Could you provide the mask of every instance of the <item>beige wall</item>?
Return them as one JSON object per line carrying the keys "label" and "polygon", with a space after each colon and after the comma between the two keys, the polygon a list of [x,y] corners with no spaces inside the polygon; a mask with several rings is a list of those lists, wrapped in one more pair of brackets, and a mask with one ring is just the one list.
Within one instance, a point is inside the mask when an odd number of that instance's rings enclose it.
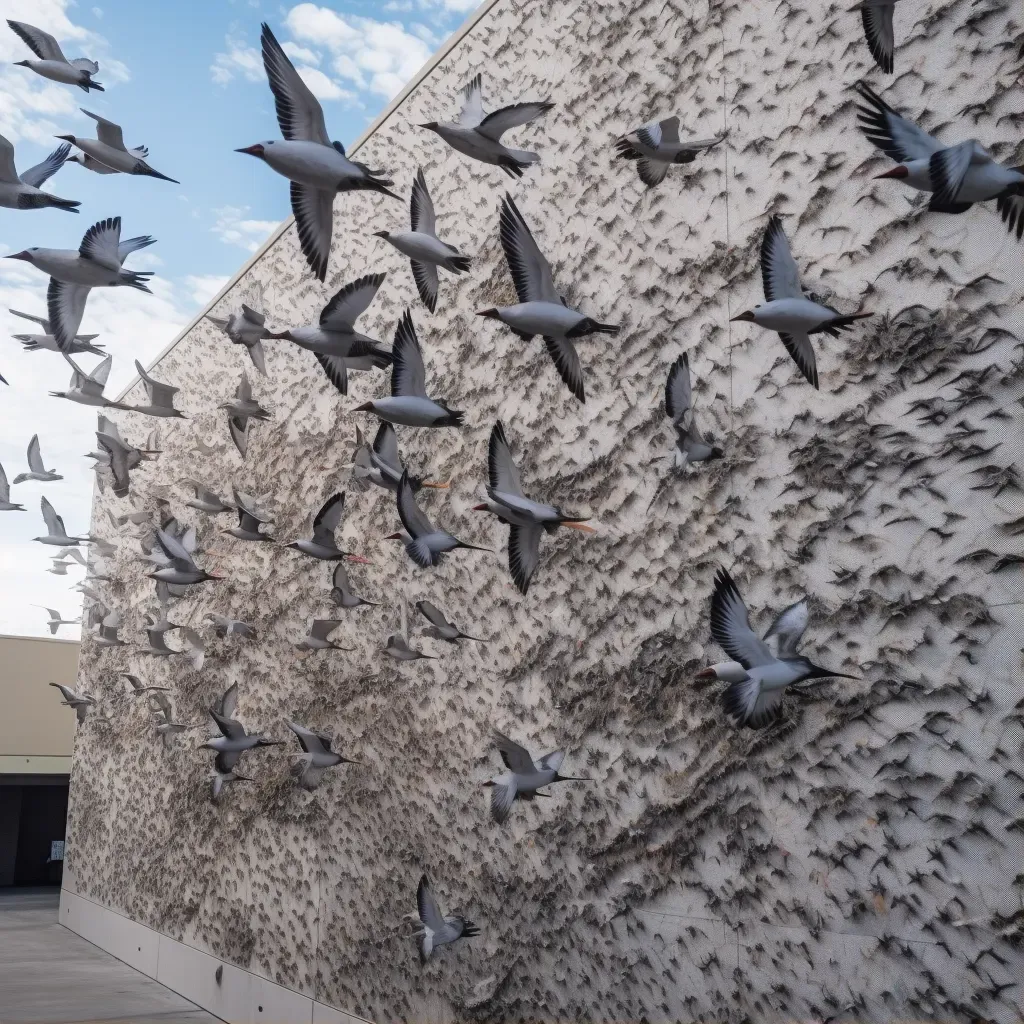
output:
{"label": "beige wall", "polygon": [[46,684],[51,682],[74,686],[76,677],[80,644],[76,641],[0,635],[0,774],[29,773],[69,773],[75,732],[75,716],[71,709],[60,706],[60,693]]}

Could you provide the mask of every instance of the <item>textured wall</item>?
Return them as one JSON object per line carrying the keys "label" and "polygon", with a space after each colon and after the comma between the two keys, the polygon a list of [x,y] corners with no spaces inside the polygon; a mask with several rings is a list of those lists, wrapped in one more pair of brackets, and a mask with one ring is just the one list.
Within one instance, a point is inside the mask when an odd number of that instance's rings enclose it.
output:
{"label": "textured wall", "polygon": [[[344,539],[376,564],[350,570],[354,584],[382,607],[351,612],[340,635],[355,652],[301,657],[291,645],[329,605],[330,568],[281,548],[223,538],[215,521],[172,503],[231,582],[205,585],[175,607],[173,619],[195,623],[210,608],[257,624],[259,643],[212,640],[203,672],[82,642],[82,683],[114,709],[117,728],[87,722],[76,747],[68,868],[82,894],[281,983],[371,1019],[585,1020],[1020,1019],[1022,911],[1021,565],[1012,563],[1021,535],[1021,254],[990,207],[942,218],[895,182],[870,180],[889,165],[857,131],[851,85],[865,74],[894,104],[953,142],[975,134],[1000,159],[1020,163],[1022,12],[1013,0],[914,0],[897,8],[897,75],[886,81],[871,67],[857,15],[819,0],[506,2],[486,16],[368,141],[359,154],[407,187],[422,165],[435,198],[441,235],[477,259],[468,277],[444,277],[436,316],[418,304],[407,262],[370,232],[405,227],[408,207],[380,197],[339,198],[328,287],[310,280],[290,229],[212,310],[221,316],[248,299],[282,326],[308,321],[337,286],[371,270],[389,275],[362,328],[386,342],[411,304],[436,392],[468,414],[462,431],[398,430],[408,464],[454,487],[424,495],[423,505],[464,539],[498,548],[494,556],[461,551],[435,571],[418,571],[384,535],[399,527],[391,497],[350,487]],[[161,361],[156,376],[181,385],[187,421],[160,425],[161,460],[135,474],[135,493],[190,477],[271,497],[280,538],[301,537],[326,494],[346,486],[356,423],[371,435],[376,423],[349,410],[386,389],[382,375],[359,375],[347,401],[328,385],[311,354],[271,341],[267,380],[205,322]],[[515,135],[544,160],[511,188],[572,304],[624,331],[580,342],[589,401],[574,403],[541,348],[472,315],[513,295],[496,235],[503,174],[463,158],[414,125],[453,113],[457,89],[482,69],[487,105],[550,96],[557,109]],[[786,698],[786,719],[766,732],[733,731],[694,672],[722,656],[708,638],[710,582],[718,564],[730,566],[763,629],[771,610],[809,593],[813,615],[804,653],[859,676]],[[231,681],[241,683],[240,719],[285,740],[284,716],[328,729],[364,767],[343,766],[313,795],[294,787],[279,747],[246,756],[257,782],[212,805],[198,731],[161,748],[114,676],[125,669],[174,686],[179,720],[195,722]],[[847,311],[863,306],[879,314],[840,340],[816,338],[821,392],[802,381],[775,335],[727,319],[762,299],[756,251],[769,212],[782,213],[807,287]],[[478,513],[490,425],[503,418],[530,492],[593,516],[599,533],[548,538],[528,597],[513,589],[505,567],[504,530]],[[538,751],[565,746],[568,770],[597,778],[516,810],[504,828],[489,821],[482,783],[501,767],[487,735],[495,725]],[[729,141],[649,193],[611,150],[615,135],[676,111],[696,138],[729,129]],[[668,367],[689,351],[699,415],[728,457],[677,476],[651,459],[672,447],[660,400]],[[380,651],[399,619],[398,597],[433,599],[468,632],[497,639],[456,649],[422,641],[440,660],[399,666]],[[406,923],[421,870],[428,870],[445,907],[460,907],[483,931],[420,967]],[[255,427],[243,462],[217,409],[245,369],[274,420]],[[123,535],[109,595],[134,623],[153,592]],[[107,494],[93,511],[101,530],[118,502]],[[121,430],[134,440],[151,425],[125,414]]]}

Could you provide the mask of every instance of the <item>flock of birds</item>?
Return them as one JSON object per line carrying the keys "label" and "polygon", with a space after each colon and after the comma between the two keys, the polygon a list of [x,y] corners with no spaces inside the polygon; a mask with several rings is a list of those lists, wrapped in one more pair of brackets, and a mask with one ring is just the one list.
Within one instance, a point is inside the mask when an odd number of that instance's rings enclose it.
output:
{"label": "flock of birds", "polygon": [[[356,407],[379,420],[375,438],[367,445],[359,428],[351,483],[360,489],[375,485],[393,493],[403,529],[392,534],[416,566],[430,568],[458,550],[479,550],[433,522],[416,501],[421,489],[449,486],[413,475],[401,460],[395,428],[459,429],[464,415],[427,389],[424,355],[410,310],[404,312],[390,349],[355,328],[385,279],[373,273],[343,286],[324,306],[316,323],[270,331],[263,313],[246,305],[226,319],[210,318],[234,344],[244,347],[256,371],[266,376],[264,340],[285,340],[313,353],[332,384],[346,396],[349,372],[391,368],[391,394]],[[315,277],[324,282],[330,256],[334,200],[337,193],[367,191],[398,199],[384,173],[352,159],[327,134],[322,109],[265,23],[261,50],[283,137],[242,148],[288,180],[301,252]],[[157,417],[181,417],[173,402],[178,389],[154,379],[136,362],[148,401],[130,406],[103,396],[112,356],[86,374],[69,358],[76,353],[104,354],[93,336],[78,333],[90,289],[97,287],[147,288],[149,273],[125,270],[127,256],[155,241],[147,235],[122,241],[119,217],[94,223],[76,250],[31,248],[12,255],[49,275],[48,317],[17,313],[37,323],[44,333],[17,336],[28,349],[60,352],[73,368],[69,390],[52,394],[78,403]],[[957,215],[991,200],[1017,240],[1024,236],[1024,168],[999,165],[975,139],[947,146],[893,109],[866,84],[857,82],[859,130],[896,164],[882,176],[930,194],[930,210]],[[700,677],[725,682],[721,705],[733,725],[762,728],[777,720],[788,687],[844,674],[812,663],[798,651],[809,618],[806,598],[784,609],[759,637],[738,588],[724,567],[717,573],[710,609],[710,633],[731,660],[705,668]],[[540,335],[561,379],[577,401],[585,401],[584,376],[575,341],[620,330],[569,306],[529,225],[509,193],[500,204],[499,236],[519,302],[478,312],[527,342]],[[806,381],[819,387],[813,335],[839,336],[872,312],[839,312],[806,294],[781,220],[775,215],[767,223],[759,253],[765,302],[732,318],[776,332]],[[585,518],[528,496],[501,421],[491,428],[485,501],[473,507],[509,527],[508,568],[517,588],[525,595],[539,565],[541,538],[562,528],[593,533]],[[41,164],[18,176],[11,145],[0,136],[0,205],[18,209],[56,208],[76,212],[79,204],[41,191],[41,186],[70,158],[93,172],[139,174],[172,181],[146,163],[146,148],[126,149],[119,126],[93,113],[98,139],[60,136],[64,143]],[[168,620],[168,603],[194,586],[222,577],[197,565],[197,531],[167,517],[140,558],[151,564],[161,609],[147,618],[148,656],[183,655],[201,669],[205,642],[197,631]],[[553,104],[528,100],[485,113],[479,74],[464,88],[458,121],[422,124],[456,151],[520,178],[540,157],[503,144],[502,135],[543,115]],[[439,269],[456,276],[470,270],[471,258],[437,236],[435,210],[422,169],[411,184],[411,231],[375,233],[409,259],[418,295],[431,314],[439,302]],[[489,781],[492,817],[504,823],[516,802],[544,796],[543,788],[560,781],[593,781],[559,774],[565,752],[556,750],[537,759],[511,738],[496,732],[493,739],[507,771]],[[659,185],[674,164],[688,164],[726,139],[682,140],[677,116],[633,130],[615,143],[618,157],[636,163],[639,177],[648,188]],[[122,646],[120,612],[105,607],[90,583],[105,580],[100,560],[85,563],[77,547],[89,542],[102,559],[114,550],[103,538],[70,536],[45,496],[40,503],[47,532],[35,540],[62,549],[50,572],[66,574],[69,557],[87,566],[88,619],[100,646]],[[287,544],[308,557],[335,563],[331,600],[346,611],[369,604],[349,583],[346,563],[368,561],[339,547],[335,536],[344,515],[345,493],[330,496],[312,520],[312,536]],[[694,413],[688,357],[684,354],[669,368],[664,407],[677,437],[673,459],[678,469],[722,457],[723,451],[702,434]],[[217,734],[202,745],[214,752],[213,798],[229,784],[250,779],[236,770],[245,752],[280,742],[248,731],[236,718],[237,685],[209,709]],[[121,497],[128,495],[132,470],[159,454],[153,439],[138,449],[101,413],[94,457],[100,481]],[[93,91],[98,66],[85,58],[68,62],[53,36],[23,22],[7,22],[39,58],[18,62],[46,78]],[[238,525],[223,532],[243,542],[273,543],[269,520],[252,496],[235,489],[229,502],[198,481],[188,506],[210,516],[237,512]],[[471,921],[443,914],[424,874],[417,891],[421,954],[425,959],[439,946],[478,933]],[[299,785],[315,790],[329,768],[351,761],[332,749],[333,737],[287,720],[302,750]],[[864,0],[858,5],[871,53],[884,72],[893,69],[895,0]],[[243,372],[233,398],[223,404],[230,436],[244,459],[252,425],[268,419]],[[166,690],[125,673],[133,695],[146,697],[163,740],[192,726],[176,722]],[[28,444],[28,470],[9,484],[0,466],[0,511],[24,510],[10,499],[11,486],[62,479],[43,463],[37,436]],[[429,624],[424,633],[451,644],[473,639],[429,601],[416,605]],[[330,638],[341,619],[317,619],[296,647],[305,651],[340,649]],[[210,612],[203,619],[220,636],[257,637],[253,626]],[[400,662],[429,657],[408,644],[404,605],[402,631],[389,637],[385,651]],[[81,723],[97,702],[93,696],[58,686]],[[170,630],[180,630],[189,647],[178,652],[164,641]],[[48,608],[51,633],[68,620]],[[120,519],[148,523],[148,512]]]}

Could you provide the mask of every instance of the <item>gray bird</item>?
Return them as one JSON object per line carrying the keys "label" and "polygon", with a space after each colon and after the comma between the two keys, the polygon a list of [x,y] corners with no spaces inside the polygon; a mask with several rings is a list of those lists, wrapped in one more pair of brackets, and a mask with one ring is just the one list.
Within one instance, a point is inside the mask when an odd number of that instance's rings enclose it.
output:
{"label": "gray bird", "polygon": [[38,435],[36,434],[30,440],[27,451],[27,459],[30,472],[18,474],[13,481],[14,485],[28,481],[53,482],[64,478],[55,471],[46,469],[42,459]]}
{"label": "gray bird", "polygon": [[479,934],[479,928],[461,915],[443,916],[432,891],[428,877],[425,873],[420,879],[417,894],[418,917],[420,929],[415,936],[421,940],[419,944],[421,961],[426,962],[437,947],[454,942],[459,939],[474,937]]}
{"label": "gray bird", "polygon": [[470,270],[470,258],[460,254],[457,248],[437,239],[435,211],[421,167],[413,183],[411,195],[411,231],[401,232],[377,231],[375,235],[382,238],[410,259],[414,281],[421,299],[430,312],[435,313],[439,288],[438,271],[439,266],[455,276]]}
{"label": "gray bird", "polygon": [[355,649],[345,648],[328,640],[329,634],[341,624],[341,620],[329,619],[315,619],[312,623],[307,636],[294,646],[301,651],[325,650],[329,649],[333,650],[350,651]]}
{"label": "gray bird", "polygon": [[75,710],[78,723],[84,723],[88,710],[96,705],[96,700],[93,696],[84,693],[80,694],[65,685],[50,682],[49,685],[59,689],[64,698],[62,705],[71,707]]}
{"label": "gray bird", "polygon": [[144,684],[138,676],[128,673],[120,673],[121,677],[125,678],[131,687],[133,696],[141,696],[149,693],[158,692],[169,692],[170,688],[166,687]]}
{"label": "gray bird", "polygon": [[492,788],[490,807],[492,816],[496,822],[503,823],[508,817],[515,800],[531,800],[538,796],[549,796],[538,791],[542,788],[555,782],[568,781],[593,781],[592,779],[561,776],[558,771],[564,759],[564,751],[558,750],[546,754],[535,764],[527,750],[522,746],[495,729],[494,739],[508,772],[482,784]]}
{"label": "gray bird", "polygon": [[149,416],[167,418],[184,418],[182,413],[174,407],[174,395],[179,392],[179,388],[157,381],[150,376],[139,361],[135,359],[135,368],[145,387],[149,401],[144,405],[132,405],[127,407],[128,411],[136,412]]}
{"label": "gray bird", "polygon": [[265,352],[261,341],[272,336],[265,326],[265,316],[243,303],[240,312],[233,312],[225,319],[206,314],[206,318],[226,334],[232,343],[245,348],[253,364],[261,375],[266,376]]}
{"label": "gray bird", "polygon": [[222,576],[207,572],[196,565],[191,554],[177,537],[162,529],[157,529],[156,534],[157,542],[168,563],[148,574],[153,580],[173,586],[191,586],[210,580],[222,580]]}
{"label": "gray bird", "polygon": [[115,401],[105,398],[103,393],[112,363],[112,355],[108,355],[89,373],[85,373],[68,357],[73,370],[72,378],[67,391],[49,392],[50,396],[61,398],[84,405],[106,408],[126,409],[127,407]]}
{"label": "gray bird", "polygon": [[236,782],[249,782],[256,781],[251,777],[242,775],[234,771],[222,772],[215,769],[209,774],[212,781],[212,800],[217,801],[221,796],[225,785]]}
{"label": "gray bird", "polygon": [[46,79],[63,84],[76,85],[87,93],[91,90],[104,91],[103,86],[92,78],[99,70],[99,64],[86,58],[77,58],[68,62],[54,36],[30,24],[7,19],[7,24],[33,52],[38,59],[34,61],[27,60],[15,62],[16,66],[24,66]]}
{"label": "gray bird", "polygon": [[88,538],[82,537],[68,537],[62,518],[58,516],[47,498],[43,496],[40,501],[42,514],[48,534],[32,539],[47,545],[59,547],[74,546],[88,542]]}
{"label": "gray bird", "polygon": [[81,202],[62,199],[43,191],[40,187],[65,163],[70,146],[61,146],[40,163],[19,174],[14,161],[14,148],[8,139],[0,135],[0,207],[22,210],[57,208],[77,213]]}
{"label": "gray bird", "polygon": [[416,602],[415,608],[432,624],[422,630],[424,635],[453,644],[462,639],[466,639],[484,643],[490,642],[479,638],[471,636],[463,632],[456,626],[447,620],[446,616],[433,604],[425,599]]}
{"label": "gray bird", "polygon": [[457,123],[429,122],[418,126],[434,132],[452,148],[476,160],[501,167],[511,177],[522,177],[524,171],[531,165],[539,162],[539,156],[533,152],[506,148],[500,141],[503,134],[510,129],[525,125],[553,108],[554,104],[547,102],[519,102],[484,115],[482,93],[482,77],[478,73],[462,91],[463,102]]}
{"label": "gray bird", "polygon": [[366,558],[343,551],[337,545],[335,535],[340,525],[344,512],[345,492],[339,492],[328,498],[313,520],[313,538],[291,542],[287,546],[320,560],[340,560],[344,559],[365,564],[372,564]]}
{"label": "gray bird", "polygon": [[671,420],[676,436],[676,450],[673,454],[676,467],[682,470],[687,464],[718,459],[724,456],[723,450],[707,442],[697,426],[692,406],[691,381],[687,354],[683,353],[671,367],[666,384],[665,401],[666,416]]}
{"label": "gray bird", "polygon": [[271,534],[260,532],[260,525],[265,524],[272,524],[272,521],[266,518],[256,510],[253,498],[245,493],[234,490],[233,494],[237,509],[239,522],[236,527],[221,532],[241,540],[256,542],[267,542],[275,540]]}
{"label": "gray bird", "polygon": [[352,591],[344,561],[339,561],[335,566],[332,579],[332,589],[330,593],[330,599],[338,606],[345,609],[351,609],[361,606],[367,606],[376,607],[377,603],[366,600]]}
{"label": "gray bird", "polygon": [[699,154],[720,144],[727,136],[719,135],[711,139],[680,141],[679,135],[680,119],[677,115],[657,122],[649,123],[617,140],[615,146],[617,154],[620,158],[636,162],[640,179],[649,189],[661,183],[672,165],[682,165],[692,163]]}
{"label": "gray bird", "polygon": [[243,753],[258,747],[279,745],[283,742],[270,740],[258,733],[249,734],[242,724],[234,718],[220,714],[215,708],[210,708],[210,715],[222,734],[200,745],[199,749],[207,748],[216,751],[214,766],[218,773],[227,774],[233,771]]}
{"label": "gray bird", "polygon": [[252,626],[244,622],[211,612],[204,614],[204,621],[208,621],[212,625],[217,636],[223,638],[232,635],[238,635],[245,639],[256,639],[258,635],[257,630]]}
{"label": "gray bird", "polygon": [[[405,468],[400,458],[396,433],[391,423],[385,421],[380,424],[371,447],[365,444],[361,431],[357,425],[357,449],[353,465],[353,479],[365,490],[364,480],[396,493]],[[441,482],[428,481],[410,474],[409,481],[414,493],[425,487],[432,489],[448,489],[451,481]]]}
{"label": "gray bird", "polygon": [[394,659],[400,661],[429,660],[438,660],[433,656],[425,654],[411,647],[403,633],[394,633],[388,637],[383,651]]}
{"label": "gray bird", "polygon": [[[13,334],[13,338],[21,342],[26,351],[47,351],[60,352],[61,350],[53,334],[49,320],[45,318],[9,309],[11,314],[38,324],[42,328],[43,334]],[[66,351],[70,355],[85,353],[100,356],[106,355],[102,345],[91,344],[100,335],[96,334],[89,335],[76,334]]]}
{"label": "gray bird", "polygon": [[181,183],[157,171],[138,155],[137,150],[128,150],[124,144],[121,126],[99,115],[80,108],[85,115],[95,121],[97,126],[97,139],[91,139],[67,135],[56,136],[61,140],[75,146],[86,156],[105,165],[115,171],[126,174],[148,176],[174,183]]}
{"label": "gray bird", "polygon": [[343,763],[356,764],[360,763],[342,756],[331,749],[333,738],[324,733],[317,733],[286,718],[285,723],[295,734],[304,753],[301,760],[303,766],[299,775],[299,785],[303,788],[311,791],[316,789],[322,781],[327,769]]}
{"label": "gray bird", "polygon": [[229,412],[228,426],[231,437],[243,459],[247,453],[249,420],[266,420],[270,418],[270,413],[264,409],[253,399],[251,388],[247,376],[243,371],[240,382],[231,401],[222,404],[218,407]]}
{"label": "gray bird", "polygon": [[[181,653],[181,652],[168,646],[164,635],[171,630],[150,628],[146,630],[148,647],[140,651],[141,654],[156,657],[168,657]],[[175,626],[174,629],[181,628]]]}
{"label": "gray bird", "polygon": [[111,610],[102,620],[98,628],[95,642],[98,648],[106,648],[123,646],[127,643],[118,636],[118,630],[122,622],[122,615],[116,610]]}
{"label": "gray bird", "polygon": [[2,465],[0,465],[0,511],[22,511],[26,510],[24,505],[10,502],[10,485],[7,477]]}
{"label": "gray bird", "polygon": [[77,624],[81,622],[81,619],[65,620],[57,610],[43,606],[37,606],[42,608],[47,611],[49,618],[47,625],[52,636],[56,635],[60,626],[67,624]]}
{"label": "gray bird", "polygon": [[192,481],[191,485],[195,493],[195,499],[185,502],[186,507],[191,507],[208,514],[216,514],[235,511],[234,506],[226,503],[214,492],[200,483]]}

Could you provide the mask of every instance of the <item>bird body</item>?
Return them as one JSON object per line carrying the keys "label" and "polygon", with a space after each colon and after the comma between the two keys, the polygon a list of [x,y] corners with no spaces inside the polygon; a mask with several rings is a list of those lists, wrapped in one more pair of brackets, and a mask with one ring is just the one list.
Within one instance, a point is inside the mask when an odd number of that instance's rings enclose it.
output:
{"label": "bird body", "polygon": [[[106,175],[120,173],[115,169],[82,152],[70,155],[67,159],[66,163],[75,163],[92,172]],[[143,145],[127,151],[142,161],[148,156],[149,150]]]}
{"label": "bird body", "polygon": [[60,146],[43,161],[19,175],[14,162],[14,146],[0,134],[0,207],[25,210],[53,207],[77,213],[80,202],[63,199],[43,191],[40,187],[64,164],[70,147]]}
{"label": "bird body", "polygon": [[139,155],[137,150],[128,150],[124,145],[121,127],[99,115],[90,112],[83,108],[82,113],[96,121],[98,138],[90,139],[69,135],[57,137],[77,147],[84,155],[114,171],[132,175],[144,175],[175,183],[179,182],[155,170]]}
{"label": "bird body", "polygon": [[234,506],[225,503],[216,493],[199,483],[193,483],[195,498],[186,502],[185,505],[208,514],[216,514],[234,511]]}
{"label": "bird body", "polygon": [[303,768],[299,777],[299,785],[308,790],[315,790],[321,782],[327,769],[343,763],[358,764],[356,762],[344,757],[331,749],[332,738],[324,733],[317,733],[286,718],[285,723],[296,736],[303,751]]}
{"label": "bird body", "polygon": [[[488,549],[465,543],[446,531],[436,528],[418,506],[406,472],[400,482],[397,494],[398,511],[406,533],[403,539],[407,554],[418,565],[424,568],[438,565],[445,554],[458,549],[484,550]],[[393,539],[397,536],[393,534],[387,539]]]}
{"label": "bird body", "polygon": [[92,78],[99,70],[99,64],[86,58],[77,58],[68,62],[54,36],[30,24],[8,19],[7,24],[29,47],[38,59],[15,62],[18,66],[25,66],[42,77],[61,84],[76,85],[87,93],[91,90],[104,91],[103,86]]}
{"label": "bird body", "polygon": [[40,502],[41,510],[48,533],[43,536],[32,538],[36,541],[50,546],[65,547],[86,543],[87,538],[72,537],[68,536],[62,519],[55,511],[44,495]]}
{"label": "bird body", "polygon": [[27,459],[29,466],[29,472],[18,474],[13,481],[14,485],[28,481],[51,482],[63,479],[61,475],[52,470],[45,469],[40,450],[38,435],[34,435],[28,444]]}
{"label": "bird body", "polygon": [[241,345],[245,347],[253,364],[262,375],[266,377],[265,356],[262,341],[271,337],[271,332],[265,327],[265,316],[243,303],[240,312],[233,312],[226,318],[220,318],[207,314],[206,318],[226,334],[233,344]]}
{"label": "bird body", "polygon": [[243,753],[261,746],[280,745],[280,741],[269,740],[259,733],[248,734],[243,725],[234,718],[221,714],[212,707],[209,712],[221,734],[200,745],[200,749],[207,748],[216,751],[215,768],[217,772],[228,773],[233,771]]}
{"label": "bird body", "polygon": [[455,645],[459,640],[464,639],[472,640],[476,642],[488,642],[478,638],[468,635],[448,620],[444,613],[428,600],[421,600],[416,603],[416,608],[430,622],[430,626],[423,628],[424,635]]}

